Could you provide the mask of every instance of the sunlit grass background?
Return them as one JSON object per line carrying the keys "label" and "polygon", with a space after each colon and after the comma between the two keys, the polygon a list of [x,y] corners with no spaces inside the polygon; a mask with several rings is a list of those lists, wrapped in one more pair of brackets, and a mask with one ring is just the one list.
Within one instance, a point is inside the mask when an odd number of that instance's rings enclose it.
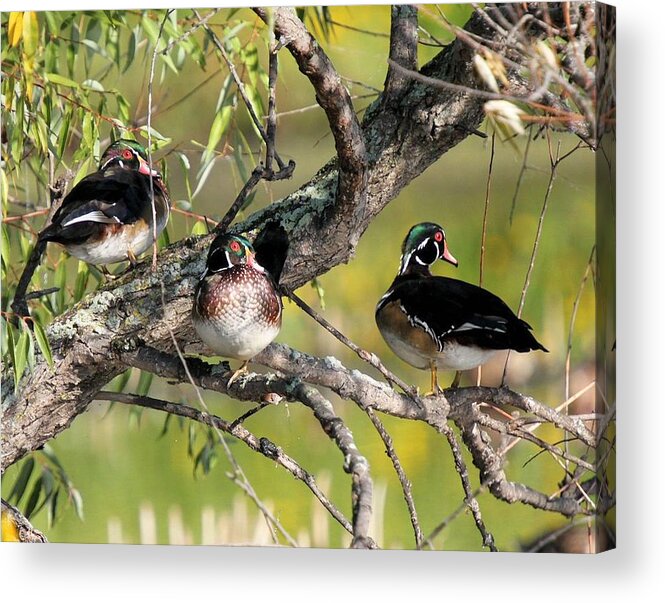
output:
{"label": "sunlit grass background", "polygon": [[[62,508],[55,524],[49,527],[45,509],[34,516],[33,523],[55,542],[271,543],[270,535],[256,508],[226,476],[228,466],[223,454],[208,476],[196,471],[188,454],[189,426],[173,420],[164,434],[164,415],[96,402],[51,444],[84,499],[84,521],[69,508]],[[428,388],[429,374],[409,367],[390,353],[373,322],[374,307],[396,273],[402,239],[410,226],[421,221],[436,221],[446,228],[450,249],[460,262],[459,269],[440,263],[435,272],[478,283],[481,233],[490,151],[490,140],[472,136],[444,156],[404,190],[367,229],[352,260],[322,276],[325,310],[313,288],[305,286],[298,293],[357,344],[378,354],[391,370],[422,389]],[[595,241],[594,155],[581,149],[562,164],[552,194],[523,315],[550,353],[512,354],[509,369],[510,386],[554,407],[564,400],[564,367],[572,308]],[[492,178],[483,284],[517,310],[550,172],[545,139],[532,141],[527,169],[516,198],[513,222],[509,220],[526,141],[516,140],[516,148],[497,140]],[[425,534],[462,505],[463,493],[446,441],[424,424],[384,417],[409,479]],[[268,459],[249,451],[242,443],[231,443],[232,450],[261,499],[267,502],[281,523],[303,545],[346,547],[351,537],[327,515],[305,487]],[[350,477],[342,471],[343,458],[306,409],[295,403],[267,408],[247,421],[249,431],[273,440],[317,477],[338,507],[350,517]],[[412,548],[415,542],[401,490],[381,441],[366,416],[351,403],[330,394],[336,410],[353,430],[360,452],[369,460],[375,485],[376,520],[372,535],[381,547]],[[177,78],[170,74],[155,84],[155,128],[168,137],[195,162],[200,150],[191,141],[206,141],[225,69],[184,102],[161,112],[209,75],[194,69]],[[291,181],[262,184],[250,212],[296,189],[335,153],[324,114],[317,108],[279,118],[277,148],[283,158],[298,162]],[[325,48],[343,77],[381,89],[386,70],[387,38],[359,33],[338,26]],[[478,497],[485,522],[501,550],[515,550],[548,530],[564,525],[564,518],[520,505],[507,505],[484,492]],[[345,365],[377,374],[297,308],[287,303],[279,341],[314,355],[338,357]],[[591,280],[583,290],[573,336],[571,393],[585,387],[594,377],[594,298]],[[556,491],[562,474],[559,465],[545,454],[522,466],[538,450],[522,442],[508,455],[507,476],[548,493]],[[194,206],[194,211],[211,216],[222,215],[242,185],[230,159],[220,158]],[[281,51],[278,112],[293,111],[316,103],[311,88],[286,51]],[[436,549],[481,550],[481,540],[470,515],[463,511],[433,542]],[[334,20],[376,32],[389,32],[389,7],[332,7]],[[145,104],[148,58],[114,83],[137,105]],[[205,393],[210,411],[231,420],[249,408],[220,394]],[[150,392],[152,396],[198,404],[189,386],[173,386],[155,379]],[[169,184],[173,200],[186,198],[185,186],[177,162],[169,157]],[[195,221],[175,214],[167,230],[172,241],[190,233]],[[500,383],[504,354],[483,369],[483,382],[494,386]],[[566,152],[577,143],[571,135],[553,133],[551,143]],[[420,19],[439,40],[448,41],[451,36],[428,16]],[[468,7],[444,7],[449,18],[464,23]],[[20,463],[6,471],[2,487],[5,496],[20,469]],[[560,431],[543,429],[538,434],[551,442],[561,439]],[[420,46],[420,63],[435,55],[436,48]],[[249,128],[241,107],[236,115],[238,127]],[[352,94],[367,95],[367,88],[349,83]],[[372,99],[356,99],[356,108],[361,112]],[[202,446],[205,433],[197,429],[196,444]],[[125,389],[131,393],[138,380],[135,375]],[[59,261],[57,249],[48,253],[52,261]],[[475,382],[475,375],[468,374],[464,384]],[[443,373],[442,383],[453,377]]]}

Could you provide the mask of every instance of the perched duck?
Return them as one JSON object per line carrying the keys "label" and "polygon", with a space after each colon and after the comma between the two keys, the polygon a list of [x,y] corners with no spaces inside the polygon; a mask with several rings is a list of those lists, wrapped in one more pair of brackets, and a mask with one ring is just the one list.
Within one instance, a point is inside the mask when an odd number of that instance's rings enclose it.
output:
{"label": "perched duck", "polygon": [[134,265],[137,257],[152,245],[154,233],[153,207],[151,201],[151,178],[154,197],[154,210],[156,218],[156,232],[158,236],[167,224],[170,211],[168,193],[159,173],[148,165],[146,150],[135,141],[120,139],[111,144],[102,155],[98,170],[82,179],[70,192],[54,215],[52,223],[39,234],[39,242],[55,242],[61,244],[71,255],[91,264],[100,265],[106,273],[104,265],[127,260]]}
{"label": "perched duck", "polygon": [[[243,365],[229,378],[228,387],[241,373],[246,372],[249,361],[269,344],[280,332],[282,317],[282,302],[277,287],[288,249],[288,239],[283,228],[271,222],[257,237],[257,251],[245,237],[225,233],[219,234],[213,241],[210,247],[205,270],[196,288],[192,314],[194,327],[204,343],[220,356],[241,360]],[[257,256],[265,263],[265,267],[257,260]]]}
{"label": "perched duck", "polygon": [[516,316],[500,298],[485,289],[463,281],[431,274],[430,268],[439,258],[457,266],[458,262],[448,249],[444,229],[433,223],[422,223],[412,226],[403,243],[399,273],[388,290],[377,304],[375,318],[378,328],[386,342],[396,355],[413,367],[431,370],[432,392],[439,391],[436,369],[453,369],[457,371],[452,387],[457,387],[462,371],[478,367],[488,361],[497,351],[510,349],[522,352],[547,349],[535,339],[528,324]]}

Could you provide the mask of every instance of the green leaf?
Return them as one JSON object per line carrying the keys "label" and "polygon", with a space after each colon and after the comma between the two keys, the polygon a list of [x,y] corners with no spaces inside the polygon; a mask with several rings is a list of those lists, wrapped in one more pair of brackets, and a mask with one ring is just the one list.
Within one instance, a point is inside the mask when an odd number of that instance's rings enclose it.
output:
{"label": "green leaf", "polygon": [[123,75],[127,71],[132,64],[134,60],[137,45],[138,41],[138,32],[136,27],[131,33],[129,37],[128,46],[126,56],[125,64],[122,70]]}
{"label": "green leaf", "polygon": [[157,241],[158,247],[160,250],[169,245],[171,241],[169,233],[169,225],[162,231],[158,237]]}
{"label": "green leaf", "polygon": [[79,519],[82,521],[84,520],[83,505],[83,500],[81,495],[79,491],[75,488],[71,488],[69,492],[70,497],[73,503],[75,511]]}
{"label": "green leaf", "polygon": [[17,372],[16,355],[16,348],[14,330],[13,326],[7,322],[5,326],[6,326],[8,339],[8,349],[13,368],[14,368],[14,382],[15,393],[19,392],[18,391],[19,380]]}
{"label": "green leaf", "polygon": [[81,300],[85,293],[90,274],[90,272],[88,264],[79,260],[78,265],[77,276],[75,284],[73,302],[75,303]]}
{"label": "green leaf", "polygon": [[53,526],[57,515],[57,508],[58,500],[60,489],[57,489],[51,498],[50,503],[47,508],[47,519],[49,528]]}
{"label": "green leaf", "polygon": [[188,432],[188,442],[187,453],[190,458],[193,458],[193,451],[194,445],[196,438],[196,431],[194,423],[190,422]]}
{"label": "green leaf", "polygon": [[55,481],[52,473],[48,467],[43,467],[42,470],[41,481],[44,497],[40,504],[32,511],[32,515],[38,513],[51,498],[55,491]]}
{"label": "green leaf", "polygon": [[9,227],[3,223],[0,229],[1,233],[0,246],[0,251],[2,258],[2,262],[5,266],[9,266],[11,261],[10,242]]}
{"label": "green leaf", "polygon": [[63,466],[55,453],[53,449],[49,444],[45,444],[40,451],[48,460],[50,462],[57,468],[63,482],[64,483],[68,483],[69,479],[67,475]]}
{"label": "green leaf", "polygon": [[215,150],[223,135],[227,129],[231,121],[233,114],[233,107],[229,105],[224,105],[216,115],[211,127],[208,140],[205,151],[202,157],[202,163],[205,165],[214,158]]}
{"label": "green leaf", "polygon": [[9,502],[13,501],[15,505],[18,505],[26,489],[30,477],[31,477],[35,464],[34,458],[30,455],[22,465],[21,469],[12,489],[7,499]]}
{"label": "green leaf", "polygon": [[45,332],[43,326],[36,321],[33,321],[34,333],[37,344],[41,352],[48,363],[49,367],[53,368],[53,358],[48,339]]}
{"label": "green leaf", "polygon": [[32,489],[25,509],[24,514],[27,519],[31,519],[30,518],[37,505],[41,493],[42,485],[42,477],[40,476],[35,482]]}
{"label": "green leaf", "polygon": [[214,156],[203,169],[198,178],[197,186],[191,196],[191,200],[195,198],[203,187],[215,163]]}
{"label": "green leaf", "polygon": [[75,81],[60,74],[56,73],[45,73],[46,78],[50,83],[72,88],[79,89],[79,84]]}
{"label": "green leaf", "polygon": [[146,396],[149,391],[154,377],[153,373],[145,371],[141,371],[137,388],[137,395],[142,396]]}
{"label": "green leaf", "polygon": [[17,384],[20,380],[28,364],[29,354],[29,345],[31,337],[29,329],[23,329],[16,344],[15,353],[15,377]]}
{"label": "green leaf", "polygon": [[61,161],[67,147],[73,114],[73,110],[70,108],[65,111],[63,116],[58,136],[58,153],[57,160]]}
{"label": "green leaf", "polygon": [[122,373],[112,380],[108,386],[107,386],[110,391],[117,392],[122,392],[126,386],[130,378],[132,373],[132,369],[128,369]]}
{"label": "green leaf", "polygon": [[55,294],[55,309],[57,314],[63,313],[65,309],[66,297],[66,279],[67,275],[66,268],[66,262],[62,256],[56,268],[54,278],[54,286],[58,287],[58,290]]}
{"label": "green leaf", "polygon": [[311,286],[315,289],[320,305],[322,311],[325,311],[326,308],[325,303],[325,292],[323,287],[319,279],[315,278],[311,282]]}
{"label": "green leaf", "polygon": [[190,234],[195,236],[206,235],[210,233],[206,225],[206,221],[197,220],[194,225],[192,229]]}
{"label": "green leaf", "polygon": [[162,438],[168,432],[168,428],[171,420],[174,415],[170,414],[172,413],[167,413],[163,426],[163,427],[158,437],[158,439]]}

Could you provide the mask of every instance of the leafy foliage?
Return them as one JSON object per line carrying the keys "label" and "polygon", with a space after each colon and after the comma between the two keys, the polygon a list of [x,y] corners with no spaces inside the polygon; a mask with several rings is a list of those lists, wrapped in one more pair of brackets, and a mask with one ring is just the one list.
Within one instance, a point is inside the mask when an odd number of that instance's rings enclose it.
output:
{"label": "leafy foliage", "polygon": [[[240,117],[237,86],[226,66],[214,112],[209,117],[209,133],[206,141],[192,140],[195,152],[178,150],[169,135],[148,127],[146,99],[150,61],[156,56],[155,87],[186,70],[197,69],[204,75],[213,66],[224,65],[206,27],[200,27],[201,20],[190,10],[150,11],[73,11],[3,13],[2,102],[3,115],[1,196],[2,210],[2,360],[13,368],[15,390],[41,354],[51,366],[53,359],[46,326],[104,280],[98,268],[70,259],[55,249],[43,258],[32,279],[33,289],[53,290],[31,301],[32,324],[16,319],[9,310],[16,284],[50,208],[53,186],[64,186],[56,180],[63,176],[66,188],[96,169],[100,154],[111,141],[120,138],[151,140],[151,150],[162,155],[159,167],[168,184],[169,163],[172,158],[186,181],[186,199],[173,199],[174,205],[196,219],[190,233],[207,234],[206,220],[195,214],[194,201],[206,184],[217,159],[229,155],[240,179],[245,178],[254,166],[255,147],[260,138],[250,139],[237,127]],[[221,41],[242,80],[244,89],[257,116],[264,115],[268,76],[259,58],[261,38],[256,37],[257,18],[251,11],[208,11],[202,17]],[[24,502],[27,517],[47,507],[50,521],[55,519],[59,491],[64,488],[78,511],[80,498],[52,452],[38,453],[44,462],[37,466],[33,456],[26,460],[12,491],[12,500]],[[152,374],[140,373],[135,392],[145,396],[150,390]],[[214,455],[200,451],[194,464],[209,472]],[[132,382],[129,370],[109,385],[120,392]],[[166,229],[158,242],[161,247],[171,240]],[[152,118],[159,114],[160,107],[153,107]]]}

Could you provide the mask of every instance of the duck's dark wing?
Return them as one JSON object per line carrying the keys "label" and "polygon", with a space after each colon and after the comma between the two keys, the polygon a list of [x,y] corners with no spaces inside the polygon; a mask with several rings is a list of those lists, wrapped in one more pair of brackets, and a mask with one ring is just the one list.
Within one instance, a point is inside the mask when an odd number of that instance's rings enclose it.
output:
{"label": "duck's dark wing", "polygon": [[265,225],[254,241],[253,245],[256,255],[256,261],[260,265],[271,275],[275,283],[279,283],[280,278],[289,248],[289,240],[286,232],[282,225],[273,220]]}
{"label": "duck's dark wing", "polygon": [[377,306],[377,313],[382,306],[393,301],[398,302],[413,325],[423,329],[435,338],[440,350],[446,341],[455,341],[463,345],[473,345],[488,349],[512,349],[522,352],[538,349],[548,351],[532,335],[530,325],[518,318],[500,298],[486,290],[466,282],[444,277],[411,278],[399,276]]}
{"label": "duck's dark wing", "polygon": [[145,176],[126,170],[121,170],[112,174],[96,172],[83,179],[71,190],[54,216],[52,224],[40,233],[40,240],[68,243],[75,243],[84,241],[108,224],[131,224],[140,217],[149,199],[149,181]]}

